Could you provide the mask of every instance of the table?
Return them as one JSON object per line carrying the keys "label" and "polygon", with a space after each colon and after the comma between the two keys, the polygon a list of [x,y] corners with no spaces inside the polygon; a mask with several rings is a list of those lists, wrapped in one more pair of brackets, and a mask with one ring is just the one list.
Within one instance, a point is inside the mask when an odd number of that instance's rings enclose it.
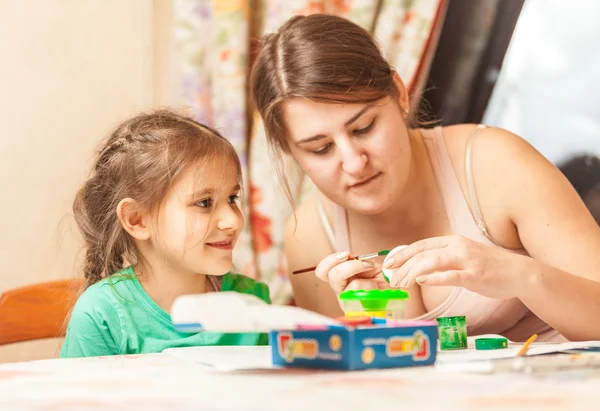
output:
{"label": "table", "polygon": [[598,410],[600,406],[600,370],[556,375],[542,378],[518,374],[478,375],[443,372],[433,367],[421,367],[353,372],[301,370],[286,369],[276,370],[225,372],[215,370],[196,362],[164,354],[154,354],[74,359],[60,359],[4,364],[0,365],[0,410],[151,410],[291,410],[318,411],[322,409],[360,410],[441,410],[445,411],[494,410]]}

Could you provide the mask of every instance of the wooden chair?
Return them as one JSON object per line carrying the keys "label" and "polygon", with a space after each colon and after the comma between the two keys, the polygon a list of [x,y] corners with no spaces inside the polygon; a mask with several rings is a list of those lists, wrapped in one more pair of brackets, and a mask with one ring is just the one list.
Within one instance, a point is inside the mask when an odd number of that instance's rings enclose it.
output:
{"label": "wooden chair", "polygon": [[0,295],[0,345],[47,338],[63,337],[66,330],[67,319],[76,300],[83,284],[83,280],[58,280],[49,282],[30,285],[6,291]]}

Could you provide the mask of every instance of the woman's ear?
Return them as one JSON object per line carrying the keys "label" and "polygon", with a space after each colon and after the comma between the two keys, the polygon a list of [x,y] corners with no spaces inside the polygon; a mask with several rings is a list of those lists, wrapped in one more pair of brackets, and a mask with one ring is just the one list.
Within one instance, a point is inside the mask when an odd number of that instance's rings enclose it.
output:
{"label": "woman's ear", "polygon": [[403,113],[403,117],[406,118],[410,112],[410,104],[408,92],[401,78],[395,70],[392,75],[394,84],[398,92],[398,103]]}
{"label": "woman's ear", "polygon": [[118,204],[116,212],[119,219],[123,227],[134,239],[141,240],[148,240],[150,237],[150,231],[145,222],[145,216],[141,211],[141,209],[136,201],[131,198],[124,198]]}

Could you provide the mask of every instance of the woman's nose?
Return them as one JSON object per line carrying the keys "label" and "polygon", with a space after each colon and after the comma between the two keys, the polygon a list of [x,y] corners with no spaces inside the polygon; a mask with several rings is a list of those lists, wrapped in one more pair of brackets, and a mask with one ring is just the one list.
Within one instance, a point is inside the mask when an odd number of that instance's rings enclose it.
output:
{"label": "woman's nose", "polygon": [[345,172],[352,175],[361,174],[366,166],[368,159],[367,155],[358,147],[356,147],[350,143],[342,149],[342,167]]}

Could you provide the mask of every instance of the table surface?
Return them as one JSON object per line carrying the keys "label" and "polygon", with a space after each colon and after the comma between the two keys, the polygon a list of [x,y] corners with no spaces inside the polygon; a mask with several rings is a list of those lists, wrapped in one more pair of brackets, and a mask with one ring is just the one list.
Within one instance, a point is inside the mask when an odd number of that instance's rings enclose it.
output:
{"label": "table surface", "polygon": [[600,406],[600,370],[563,373],[543,377],[518,374],[479,375],[445,372],[433,367],[423,367],[345,372],[289,369],[227,372],[219,371],[197,362],[163,353],[157,354],[71,359],[60,359],[4,364],[0,364],[0,410],[69,410],[101,410],[161,409],[180,410],[285,410],[348,409],[376,410],[393,409],[438,409],[446,411],[513,410],[598,410]]}

